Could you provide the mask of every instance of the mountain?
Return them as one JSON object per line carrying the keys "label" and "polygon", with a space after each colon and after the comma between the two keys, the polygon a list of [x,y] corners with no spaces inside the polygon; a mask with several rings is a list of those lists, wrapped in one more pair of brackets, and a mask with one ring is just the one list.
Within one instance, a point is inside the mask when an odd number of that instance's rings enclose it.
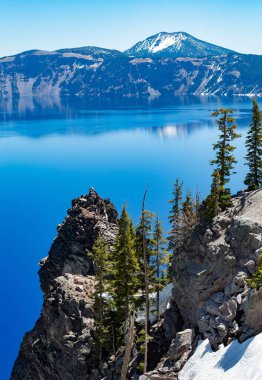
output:
{"label": "mountain", "polygon": [[56,51],[57,53],[64,54],[69,54],[69,53],[85,55],[86,56],[90,56],[98,58],[115,58],[120,57],[124,55],[125,54],[117,50],[103,48],[92,46],[85,46],[87,47],[72,48],[60,49]]}
{"label": "mountain", "polygon": [[66,52],[50,52],[35,50],[0,59],[0,98],[31,96],[72,96],[106,98],[152,98],[161,96],[188,95],[262,95],[262,56],[230,54],[221,56],[210,56],[199,58],[190,58],[186,57],[172,58],[149,57],[145,58],[132,58],[120,53],[118,56],[113,56],[103,49],[83,48],[82,53],[77,53],[71,49]]}
{"label": "mountain", "polygon": [[166,33],[168,32],[161,32],[135,44],[133,47],[125,51],[125,54],[135,57],[163,57],[167,58],[186,57],[204,57],[214,55],[224,55],[230,53],[235,53],[234,51],[209,43],[198,39],[189,34],[182,32]]}
{"label": "mountain", "polygon": [[[162,379],[198,380],[217,379],[259,380],[262,376],[261,354],[262,344],[262,288],[256,289],[249,286],[246,279],[254,274],[257,268],[258,255],[262,253],[262,190],[242,194],[232,199],[233,206],[215,217],[208,226],[200,225],[193,229],[187,241],[181,246],[173,259],[174,267],[172,284],[164,289],[170,294],[165,299],[164,311],[159,322],[153,324],[150,330],[151,336],[148,353],[148,365],[149,373],[142,375],[141,366],[143,359],[139,342],[134,343],[127,379],[153,380]],[[11,380],[31,379],[36,380],[48,379],[57,380],[119,380],[123,360],[123,350],[118,350],[116,357],[103,353],[103,359],[98,361],[98,342],[94,340],[93,330],[95,314],[92,294],[95,282],[95,268],[92,257],[85,252],[91,251],[99,231],[112,248],[118,229],[118,214],[113,204],[107,199],[103,199],[91,188],[89,193],[74,200],[63,223],[58,225],[57,233],[47,257],[41,260],[39,273],[41,286],[44,295],[41,315],[32,330],[25,334],[17,359],[14,365]],[[135,321],[138,329],[139,318]]]}

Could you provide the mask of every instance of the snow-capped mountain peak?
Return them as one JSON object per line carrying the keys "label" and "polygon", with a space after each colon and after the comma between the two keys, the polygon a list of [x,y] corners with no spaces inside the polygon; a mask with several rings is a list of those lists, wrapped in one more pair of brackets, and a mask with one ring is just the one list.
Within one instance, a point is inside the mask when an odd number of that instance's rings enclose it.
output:
{"label": "snow-capped mountain peak", "polygon": [[179,57],[202,57],[212,55],[222,55],[230,53],[232,51],[219,46],[214,45],[198,39],[184,32],[175,32],[173,33],[161,32],[159,33],[139,42],[125,52],[127,54],[131,56],[139,57],[143,56],[155,56],[172,58]]}
{"label": "snow-capped mountain peak", "polygon": [[176,33],[159,33],[157,37],[152,44],[149,49],[152,53],[156,53],[165,49],[166,49],[171,46],[176,46],[178,51],[182,45],[182,41],[186,39],[186,35],[180,32]]}

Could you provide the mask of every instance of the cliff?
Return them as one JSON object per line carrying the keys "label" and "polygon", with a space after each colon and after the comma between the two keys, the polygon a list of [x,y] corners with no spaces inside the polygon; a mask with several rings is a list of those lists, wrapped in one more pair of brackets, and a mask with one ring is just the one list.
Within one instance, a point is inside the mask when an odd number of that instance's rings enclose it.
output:
{"label": "cliff", "polygon": [[[199,341],[203,339],[208,339],[213,350],[218,350],[221,344],[228,345],[235,339],[242,343],[247,339],[262,332],[262,289],[256,290],[249,287],[245,280],[256,271],[258,256],[262,251],[262,191],[249,193],[244,193],[233,199],[233,207],[218,215],[208,227],[198,226],[174,259],[174,280],[171,307],[167,312],[166,317],[168,330],[173,338],[169,350],[158,366],[156,370],[141,379],[164,379],[169,378],[176,379],[184,364],[193,353]],[[177,331],[176,325],[173,326],[174,330],[170,330],[170,315],[179,313],[183,322],[181,331]],[[246,376],[240,379],[246,380]]]}
{"label": "cliff", "polygon": [[[241,343],[262,332],[262,290],[250,289],[245,279],[256,271],[258,256],[262,251],[262,191],[248,193],[243,193],[233,199],[233,206],[216,217],[208,227],[197,226],[174,259],[174,279],[172,295],[163,319],[152,328],[154,339],[150,342],[149,351],[150,368],[156,367],[153,371],[140,377],[141,380],[150,379],[189,379],[179,375],[186,362],[190,363],[195,354],[200,355],[197,347],[204,338],[210,341],[210,352],[221,349],[221,344],[227,346],[232,342]],[[93,313],[90,293],[94,284],[94,270],[91,257],[86,255],[86,249],[91,250],[99,228],[112,246],[117,230],[117,213],[110,201],[102,199],[91,189],[89,195],[83,196],[74,201],[63,224],[58,226],[58,235],[54,241],[48,256],[41,261],[40,278],[44,299],[42,313],[33,330],[25,335],[12,375],[12,380],[25,379],[36,380],[57,379],[61,380],[102,379],[118,379],[119,375],[113,373],[106,367],[95,368],[94,359],[96,348],[92,339]],[[134,353],[130,370],[133,379],[139,379]],[[240,376],[239,380],[252,380],[249,378]],[[262,371],[259,366],[256,371]]]}
{"label": "cliff", "polygon": [[40,264],[41,268],[39,272],[41,285],[44,296],[44,300],[41,315],[33,330],[26,334],[23,340],[18,358],[15,363],[11,377],[12,380],[77,379],[89,379],[94,368],[94,356],[97,351],[92,339],[93,314],[92,303],[90,296],[94,285],[94,270],[92,260],[87,254],[87,250],[91,250],[99,229],[111,245],[114,241],[117,230],[116,222],[117,212],[109,200],[102,200],[92,188],[88,195],[75,199],[64,222],[58,226],[58,234],[53,243],[47,258],[43,259]]}
{"label": "cliff", "polygon": [[83,51],[79,52],[66,52],[62,51],[50,52],[35,50],[0,59],[0,98],[43,96],[72,96],[101,98],[155,98],[160,96],[167,97],[178,95],[244,95],[252,94],[258,96],[262,94],[261,77],[262,56],[233,54],[202,57],[195,58],[190,55],[186,57],[172,58],[149,57],[143,58],[128,57],[124,55],[107,55],[100,51],[96,54]]}

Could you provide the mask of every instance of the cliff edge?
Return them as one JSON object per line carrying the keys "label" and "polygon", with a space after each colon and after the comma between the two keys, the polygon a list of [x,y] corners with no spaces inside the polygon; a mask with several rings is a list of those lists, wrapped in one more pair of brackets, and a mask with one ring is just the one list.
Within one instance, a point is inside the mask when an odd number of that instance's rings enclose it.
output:
{"label": "cliff edge", "polygon": [[90,378],[94,365],[94,357],[96,350],[91,333],[93,325],[93,312],[91,295],[94,284],[94,270],[92,259],[86,253],[91,250],[99,230],[112,246],[117,232],[117,212],[110,200],[103,200],[92,188],[88,195],[82,196],[74,200],[65,220],[58,228],[58,234],[51,247],[48,257],[40,262],[41,268],[39,272],[41,286],[44,296],[44,300],[41,315],[34,328],[25,335],[11,376],[11,380],[34,380],[61,379],[65,380],[74,379],[86,379]]}
{"label": "cliff edge", "polygon": [[[161,348],[151,341],[149,353],[149,361],[160,352],[166,352],[155,369],[146,375],[140,376],[140,380],[175,379],[180,378],[181,370],[188,361],[201,351],[196,351],[201,341],[208,338],[211,352],[221,349],[221,345],[240,344],[262,332],[262,288],[258,289],[251,288],[245,280],[257,271],[258,258],[262,251],[262,190],[248,193],[242,193],[233,198],[233,206],[217,216],[209,226],[200,225],[195,227],[190,236],[174,257],[174,273],[172,295],[163,320],[156,325],[155,332],[159,328],[164,332],[165,340],[161,338]],[[93,313],[91,294],[95,279],[95,271],[91,257],[86,254],[86,250],[91,250],[99,229],[112,247],[117,231],[117,213],[110,200],[103,200],[92,188],[88,195],[80,197],[74,200],[65,220],[58,228],[58,234],[51,247],[48,257],[41,261],[40,278],[44,299],[41,315],[33,330],[26,334],[12,372],[12,380],[53,380],[119,379],[119,371],[113,374],[109,368],[95,368],[95,357],[98,351],[92,339]],[[138,379],[139,375],[132,358],[129,372],[132,379]],[[120,363],[112,363],[112,369]],[[167,344],[167,350],[160,350]]]}
{"label": "cliff edge", "polygon": [[[228,346],[233,340],[237,340],[241,343],[262,332],[262,289],[253,289],[246,283],[246,278],[251,277],[257,268],[258,257],[262,252],[262,190],[248,193],[242,193],[233,198],[233,206],[217,216],[209,226],[197,226],[190,237],[180,249],[174,260],[174,281],[170,308],[166,313],[166,327],[169,335],[173,333],[173,338],[169,350],[155,371],[141,377],[141,379],[156,379],[179,378],[179,372],[195,350],[199,342],[204,339],[208,339],[211,347],[215,351],[223,345]],[[175,314],[179,313],[184,325],[181,331],[177,330],[175,325],[171,328],[170,318]]]}

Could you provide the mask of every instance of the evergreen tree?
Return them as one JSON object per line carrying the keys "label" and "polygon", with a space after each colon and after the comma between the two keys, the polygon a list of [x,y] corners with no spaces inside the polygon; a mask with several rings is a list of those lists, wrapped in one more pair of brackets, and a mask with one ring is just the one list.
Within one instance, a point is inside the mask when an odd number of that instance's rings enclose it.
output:
{"label": "evergreen tree", "polygon": [[152,214],[145,210],[145,204],[147,192],[147,188],[143,196],[141,216],[139,224],[136,231],[138,253],[140,256],[141,261],[144,275],[142,284],[142,289],[144,289],[144,303],[145,315],[144,330],[140,331],[140,339],[143,339],[144,343],[143,347],[144,355],[143,371],[145,374],[147,370],[148,354],[148,346],[149,338],[148,329],[150,310],[149,287],[149,280],[150,276],[149,271],[150,256],[151,250],[150,251],[151,240],[152,218]]}
{"label": "evergreen tree", "polygon": [[201,207],[202,215],[206,221],[210,221],[211,220],[221,211],[220,200],[220,195],[222,190],[221,186],[220,175],[218,169],[217,170],[216,168],[212,174],[212,179],[211,192],[203,202],[202,206]]}
{"label": "evergreen tree", "polygon": [[181,242],[181,220],[182,206],[183,192],[182,187],[183,189],[183,183],[178,180],[180,179],[177,179],[175,183],[173,193],[172,192],[173,198],[168,202],[172,205],[171,210],[169,214],[169,221],[171,225],[171,229],[169,232],[168,241],[169,239],[169,249],[172,250],[172,251],[174,255],[175,251],[179,246]]}
{"label": "evergreen tree", "polygon": [[143,245],[143,241],[144,239],[147,262],[148,270],[148,277],[149,285],[153,284],[153,273],[150,266],[150,262],[152,255],[152,233],[153,213],[148,210],[144,210],[141,215],[138,224],[136,228],[136,249],[140,264],[141,272],[141,285],[144,289],[144,268]]}
{"label": "evergreen tree", "polygon": [[114,249],[114,270],[113,275],[114,279],[113,282],[115,290],[114,296],[116,309],[116,327],[118,331],[118,335],[119,343],[123,342],[123,333],[120,333],[122,327],[124,323],[130,315],[130,310],[134,308],[135,302],[135,294],[137,293],[140,282],[139,276],[140,270],[138,258],[136,252],[136,247],[135,232],[133,224],[127,213],[125,205],[121,213],[118,223],[118,232]]}
{"label": "evergreen tree", "polygon": [[111,329],[111,319],[112,301],[109,294],[111,290],[110,283],[108,279],[111,269],[109,257],[110,253],[109,247],[100,232],[92,248],[92,253],[88,253],[92,258],[94,264],[96,276],[96,282],[94,292],[94,312],[95,316],[94,337],[99,348],[99,362],[102,359],[103,351],[110,353],[114,350],[112,338],[113,335]]}
{"label": "evergreen tree", "polygon": [[247,153],[246,158],[249,171],[246,177],[244,182],[248,187],[248,191],[259,189],[262,185],[262,114],[259,108],[257,101],[253,98],[252,121],[248,132],[246,141]]}
{"label": "evergreen tree", "polygon": [[195,214],[199,216],[199,212],[201,204],[201,196],[199,191],[197,189],[195,199]]}
{"label": "evergreen tree", "polygon": [[231,199],[230,189],[224,187],[229,182],[231,173],[232,174],[236,160],[232,153],[236,148],[231,144],[235,139],[240,137],[241,135],[236,133],[235,131],[237,127],[235,123],[235,119],[231,115],[233,114],[233,110],[229,109],[221,109],[213,113],[212,116],[222,116],[217,120],[218,128],[220,133],[218,142],[213,146],[216,153],[216,159],[211,161],[211,165],[215,165],[219,172],[221,189],[219,196],[220,205],[221,209],[225,209],[227,207],[231,205],[230,197]]}
{"label": "evergreen tree", "polygon": [[191,229],[196,223],[197,216],[196,215],[196,206],[192,197],[191,191],[188,188],[185,201],[182,204],[182,224],[183,236],[186,236]]}
{"label": "evergreen tree", "polygon": [[252,275],[252,278],[246,280],[250,285],[252,287],[257,289],[262,287],[262,254],[259,255],[258,264],[258,268],[256,272]]}
{"label": "evergreen tree", "polygon": [[170,253],[166,250],[167,243],[167,239],[164,238],[162,225],[157,216],[155,223],[154,231],[153,234],[153,238],[151,242],[152,248],[152,259],[150,263],[153,270],[154,278],[154,290],[156,291],[157,299],[156,317],[159,321],[160,313],[160,291],[164,288],[165,284],[165,278],[163,278],[163,272],[165,268],[169,261]]}

